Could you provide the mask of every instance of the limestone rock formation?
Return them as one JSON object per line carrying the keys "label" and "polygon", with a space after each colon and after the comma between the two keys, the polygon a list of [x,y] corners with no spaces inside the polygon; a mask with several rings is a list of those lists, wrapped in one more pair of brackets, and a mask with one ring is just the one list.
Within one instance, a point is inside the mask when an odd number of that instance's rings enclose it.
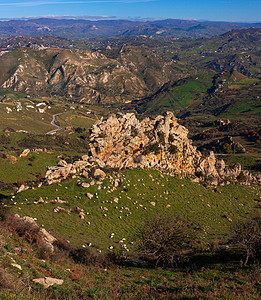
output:
{"label": "limestone rock formation", "polygon": [[183,175],[193,174],[201,156],[201,153],[192,144],[188,137],[188,130],[184,127],[179,125],[172,112],[168,112],[163,116],[159,116],[154,119],[146,118],[140,122],[133,113],[129,113],[117,118],[115,114],[105,121],[101,120],[96,123],[91,129],[90,140],[90,147],[91,155],[98,163],[102,162],[105,168],[119,169],[140,167],[141,168],[148,168],[153,167],[168,171],[177,174],[185,174]]}
{"label": "limestone rock formation", "polygon": [[[183,126],[178,123],[172,112],[168,112],[153,119],[147,118],[140,121],[133,113],[128,113],[119,117],[113,115],[106,120],[101,119],[94,124],[90,130],[89,144],[90,150],[89,155],[84,155],[81,160],[75,161],[72,165],[63,160],[58,163],[58,166],[49,167],[45,177],[45,184],[51,184],[59,182],[75,174],[78,174],[85,178],[93,178],[103,180],[106,176],[106,170],[111,169],[121,170],[127,168],[155,168],[166,173],[181,176],[197,176],[199,179],[193,179],[194,182],[200,182],[205,181],[211,185],[223,184],[237,181],[242,184],[249,184],[251,183],[260,184],[261,180],[261,174],[254,176],[250,172],[241,170],[241,165],[238,163],[231,167],[227,166],[224,161],[216,158],[212,151],[208,157],[203,157],[201,152],[194,146],[188,136],[188,130]],[[88,188],[89,184],[84,184],[82,186]]]}

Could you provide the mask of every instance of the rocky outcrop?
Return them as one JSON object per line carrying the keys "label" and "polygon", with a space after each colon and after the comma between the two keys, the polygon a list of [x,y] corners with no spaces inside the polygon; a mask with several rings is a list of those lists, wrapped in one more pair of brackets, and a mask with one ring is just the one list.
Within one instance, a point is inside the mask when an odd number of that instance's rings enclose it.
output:
{"label": "rocky outcrop", "polygon": [[46,178],[45,182],[49,185],[60,182],[60,181],[64,180],[68,177],[80,171],[83,171],[85,168],[90,166],[90,163],[85,160],[77,161],[76,161],[72,164],[67,164],[66,160],[62,160],[58,162],[57,166],[54,166],[48,167],[45,177]]}
{"label": "rocky outcrop", "polygon": [[55,252],[54,251],[54,242],[58,240],[45,229],[38,225],[33,218],[27,216],[23,217],[21,217],[17,214],[15,214],[14,217],[15,222],[19,222],[20,223],[25,225],[23,226],[27,226],[30,230],[30,231],[34,231],[37,236],[37,237],[42,248],[47,251],[51,253]]}
{"label": "rocky outcrop", "polygon": [[90,141],[90,147],[91,155],[101,167],[106,168],[119,169],[140,167],[141,168],[149,168],[154,167],[174,173],[187,175],[195,173],[195,167],[199,162],[201,155],[188,138],[188,130],[184,127],[178,124],[177,120],[172,113],[168,112],[163,116],[159,116],[154,119],[147,118],[139,121],[133,113],[126,114],[118,118],[114,115],[109,118],[105,121],[99,121],[91,128]]}
{"label": "rocky outcrop", "polygon": [[[220,183],[228,183],[235,181],[245,184],[255,183],[260,184],[261,180],[261,174],[254,176],[249,172],[241,170],[241,165],[237,163],[232,167],[228,167],[223,160],[217,159],[212,151],[209,156],[203,157],[202,153],[194,146],[188,136],[188,131],[185,127],[180,125],[171,111],[152,119],[146,118],[139,121],[133,113],[128,113],[119,117],[113,115],[106,120],[101,119],[94,124],[90,131],[89,143],[90,151],[89,155],[84,155],[81,160],[76,161],[72,164],[68,164],[63,160],[59,162],[57,166],[49,167],[45,177],[45,182],[48,184],[56,183],[73,175],[78,174],[85,178],[94,178],[102,181],[106,176],[106,170],[111,169],[115,169],[119,170],[127,168],[155,168],[170,174],[181,176],[193,176],[199,178],[192,181],[199,182],[205,181],[211,185],[216,185]],[[91,185],[88,183],[84,183],[80,186],[87,188]]]}

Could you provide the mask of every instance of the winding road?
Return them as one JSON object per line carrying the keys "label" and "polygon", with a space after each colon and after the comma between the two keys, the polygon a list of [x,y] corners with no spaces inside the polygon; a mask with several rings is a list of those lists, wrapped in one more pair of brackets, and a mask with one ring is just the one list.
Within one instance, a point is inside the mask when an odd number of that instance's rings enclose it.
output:
{"label": "winding road", "polygon": [[60,115],[62,115],[69,112],[69,110],[65,111],[67,112],[60,113],[53,115],[53,120],[52,118],[51,125],[52,125],[56,127],[57,127],[57,128],[53,130],[46,133],[46,135],[50,135],[53,134],[62,129],[62,127],[57,124],[56,123],[56,117]]}

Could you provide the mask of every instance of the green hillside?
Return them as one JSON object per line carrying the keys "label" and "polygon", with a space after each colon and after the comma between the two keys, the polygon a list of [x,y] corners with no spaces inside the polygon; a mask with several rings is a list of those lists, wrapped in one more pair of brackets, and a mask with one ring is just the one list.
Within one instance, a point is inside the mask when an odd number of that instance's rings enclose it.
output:
{"label": "green hillside", "polygon": [[[9,201],[13,211],[22,215],[26,215],[37,218],[39,224],[43,224],[55,234],[71,242],[76,246],[91,243],[101,249],[106,249],[111,246],[115,248],[120,248],[119,240],[126,237],[126,242],[129,248],[133,248],[131,243],[137,239],[137,233],[147,219],[156,214],[177,215],[190,220],[199,228],[203,243],[217,239],[225,241],[232,225],[239,220],[256,212],[256,201],[260,196],[260,188],[232,185],[214,189],[205,187],[200,184],[191,183],[189,179],[181,179],[164,175],[157,171],[136,169],[123,171],[120,175],[122,182],[121,188],[113,189],[114,178],[106,179],[103,184],[96,183],[88,189],[81,187],[77,184],[84,181],[81,177],[58,185],[44,186],[35,190],[28,190],[18,194]],[[56,213],[52,210],[58,206],[68,209],[82,208],[87,215],[82,221],[77,214]],[[34,204],[41,196],[46,202],[58,198],[69,202],[69,204]],[[87,192],[95,195],[91,200],[86,196]],[[112,232],[116,233],[114,239],[109,238]],[[232,223],[227,220],[224,215],[232,219]]]}

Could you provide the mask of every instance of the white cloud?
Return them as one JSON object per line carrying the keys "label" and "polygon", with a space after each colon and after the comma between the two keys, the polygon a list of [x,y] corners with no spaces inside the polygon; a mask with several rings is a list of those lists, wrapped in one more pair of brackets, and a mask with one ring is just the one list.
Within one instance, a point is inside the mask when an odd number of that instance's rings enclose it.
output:
{"label": "white cloud", "polygon": [[29,16],[14,18],[0,18],[0,20],[32,20],[41,18],[58,19],[80,19],[91,20],[106,19],[110,19],[117,18],[114,16],[105,16],[99,15],[95,16],[81,15],[44,15],[40,16]]}
{"label": "white cloud", "polygon": [[0,3],[0,6],[35,6],[48,5],[52,5],[63,4],[61,5],[68,4],[82,4],[109,3],[123,3],[121,4],[128,3],[134,3],[153,2],[157,0],[107,0],[109,1],[103,0],[93,0],[79,1],[75,0],[77,1],[35,1],[15,2],[11,3],[13,2]]}

